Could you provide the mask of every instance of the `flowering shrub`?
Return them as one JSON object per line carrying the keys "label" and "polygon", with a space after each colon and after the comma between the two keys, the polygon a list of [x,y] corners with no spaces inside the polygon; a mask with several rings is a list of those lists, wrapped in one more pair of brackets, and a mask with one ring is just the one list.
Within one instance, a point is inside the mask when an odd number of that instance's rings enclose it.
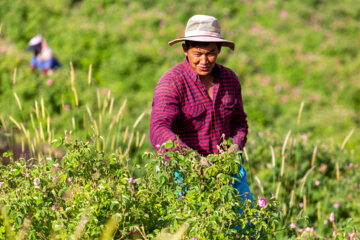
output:
{"label": "flowering shrub", "polygon": [[[196,152],[191,150],[184,150],[180,151],[169,151],[165,154],[151,153],[145,154],[149,161],[146,167],[148,173],[146,182],[139,186],[139,192],[143,193],[143,199],[147,199],[147,210],[151,212],[153,222],[157,232],[163,227],[169,227],[170,231],[176,230],[184,221],[190,225],[187,235],[189,239],[195,236],[199,239],[233,239],[237,237],[243,239],[256,239],[262,235],[273,234],[279,216],[277,210],[277,203],[272,200],[265,206],[247,200],[242,204],[236,189],[229,184],[236,180],[231,176],[238,172],[240,163],[236,153],[224,153],[217,155],[208,155],[207,160],[212,164],[209,168],[199,165],[200,158]],[[175,148],[170,141],[162,146],[169,149]],[[242,208],[242,214],[237,211]],[[175,172],[179,173],[178,177]]]}
{"label": "flowering shrub", "polygon": [[71,143],[62,142],[67,148],[67,155],[59,162],[55,159],[47,159],[46,163],[39,165],[35,159],[26,162],[20,159],[5,166],[0,165],[0,178],[4,180],[4,185],[1,189],[0,207],[2,204],[8,216],[12,227],[17,231],[22,228],[25,220],[29,219],[31,223],[27,231],[28,239],[37,239],[55,234],[60,240],[70,236],[80,223],[85,224],[82,236],[86,239],[92,239],[103,231],[106,221],[116,213],[122,212],[121,217],[116,221],[123,226],[117,234],[129,234],[135,227],[131,225],[133,217],[129,211],[136,201],[134,187],[127,183],[130,178],[126,168],[121,164],[114,154],[107,155],[98,151],[92,146],[78,141]]}
{"label": "flowering shrub", "polygon": [[[237,172],[240,163],[235,153],[226,153],[208,156],[208,161],[214,164],[207,169],[199,164],[199,155],[194,151],[189,150],[177,151],[169,151],[165,154],[155,153],[145,153],[144,155],[148,160],[146,167],[146,175],[136,178],[128,170],[127,159],[120,155],[109,154],[96,150],[95,145],[77,141],[69,143],[59,139],[59,142],[67,148],[67,154],[59,161],[55,159],[47,159],[46,163],[40,164],[33,159],[27,162],[21,160],[0,166],[0,173],[2,181],[0,203],[3,207],[3,217],[9,226],[6,233],[0,230],[0,239],[15,235],[12,231],[19,233],[25,230],[29,239],[47,238],[54,235],[58,239],[67,239],[71,236],[80,236],[84,239],[93,239],[105,234],[119,239],[123,238],[154,239],[161,233],[175,234],[182,224],[189,226],[179,239],[255,239],[273,234],[280,215],[277,209],[277,203],[270,198],[265,206],[248,200],[241,204],[237,191],[229,184],[236,180],[231,176]],[[163,147],[172,147],[172,143],[166,143]],[[175,171],[181,175],[181,179],[175,177]],[[242,214],[237,211],[242,208]],[[111,228],[109,224],[116,227]]]}

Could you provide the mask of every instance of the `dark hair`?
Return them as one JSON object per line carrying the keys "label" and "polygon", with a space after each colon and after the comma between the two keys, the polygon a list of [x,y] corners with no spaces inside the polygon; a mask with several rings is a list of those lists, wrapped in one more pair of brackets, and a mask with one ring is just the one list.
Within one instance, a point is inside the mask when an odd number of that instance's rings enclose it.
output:
{"label": "dark hair", "polygon": [[[203,42],[193,41],[185,40],[185,44],[188,49],[192,47],[198,47],[207,46],[212,43],[210,42]],[[221,43],[217,42],[216,43],[219,51],[220,53],[221,47]]]}

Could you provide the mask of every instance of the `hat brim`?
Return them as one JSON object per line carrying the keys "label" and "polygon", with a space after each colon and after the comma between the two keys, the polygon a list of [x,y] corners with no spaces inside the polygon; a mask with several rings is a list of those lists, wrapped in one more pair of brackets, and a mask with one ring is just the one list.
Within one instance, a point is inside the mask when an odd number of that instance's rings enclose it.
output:
{"label": "hat brim", "polygon": [[35,46],[30,46],[25,50],[27,51],[31,51],[35,49],[37,47]]}
{"label": "hat brim", "polygon": [[208,36],[194,36],[192,37],[185,37],[176,39],[169,42],[168,44],[171,46],[179,42],[186,41],[186,40],[190,41],[205,42],[212,42],[221,43],[222,46],[228,47],[232,50],[234,50],[235,46],[235,43],[231,41],[230,41],[220,38]]}
{"label": "hat brim", "polygon": [[40,47],[41,45],[41,43],[38,44],[29,46],[29,47],[25,50],[30,51],[34,50]]}

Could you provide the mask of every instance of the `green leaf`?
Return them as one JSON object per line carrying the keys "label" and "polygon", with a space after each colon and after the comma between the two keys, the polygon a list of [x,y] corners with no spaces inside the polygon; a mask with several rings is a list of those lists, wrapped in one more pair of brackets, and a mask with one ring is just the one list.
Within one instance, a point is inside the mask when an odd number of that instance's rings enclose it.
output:
{"label": "green leaf", "polygon": [[162,145],[166,150],[167,148],[167,150],[172,148],[173,146],[173,142],[170,140],[168,141]]}
{"label": "green leaf", "polygon": [[55,139],[50,143],[56,147],[58,147],[62,145],[63,145],[64,141],[64,139],[62,138],[57,138],[59,139]]}
{"label": "green leaf", "polygon": [[8,151],[3,153],[3,157],[9,157],[13,156],[13,152],[12,151]]}
{"label": "green leaf", "polygon": [[119,205],[119,202],[117,201],[112,201],[111,204],[110,209],[112,210],[114,207]]}

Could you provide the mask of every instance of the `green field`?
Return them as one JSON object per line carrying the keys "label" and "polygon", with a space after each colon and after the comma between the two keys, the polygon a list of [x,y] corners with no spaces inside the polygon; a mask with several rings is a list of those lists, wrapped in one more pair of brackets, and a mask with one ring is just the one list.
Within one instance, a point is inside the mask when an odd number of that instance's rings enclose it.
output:
{"label": "green field", "polygon": [[[3,163],[0,167],[0,207],[4,206],[0,221],[0,238],[6,238],[9,225],[17,235],[24,229],[45,234],[44,239],[58,238],[63,239],[69,238],[81,221],[81,213],[74,210],[49,217],[50,224],[37,225],[35,219],[46,206],[51,208],[54,199],[43,198],[36,207],[26,200],[35,196],[36,188],[21,181],[21,173],[30,174],[29,183],[39,178],[39,173],[49,174],[48,161],[66,156],[67,161],[82,164],[83,152],[76,156],[77,150],[59,142],[77,145],[77,141],[87,143],[103,156],[99,162],[126,159],[125,172],[136,179],[148,179],[145,170],[146,158],[142,158],[143,152],[153,152],[149,139],[149,124],[153,92],[158,80],[166,70],[184,59],[180,44],[169,48],[168,41],[182,36],[188,18],[195,14],[213,15],[220,20],[224,38],[236,42],[235,52],[223,47],[218,62],[232,69],[238,76],[241,83],[245,110],[248,116],[249,134],[244,155],[250,188],[255,196],[278,201],[278,220],[273,234],[277,239],[316,238],[323,239],[337,232],[337,239],[349,239],[348,233],[354,232],[359,239],[360,206],[357,200],[360,196],[359,154],[360,92],[360,6],[356,0],[334,1],[311,0],[297,1],[203,1],[171,1],[51,0],[34,1],[6,0],[0,2],[0,150]],[[49,77],[30,70],[29,64],[31,53],[25,51],[29,40],[36,34],[43,35],[63,65]],[[102,195],[103,207],[91,216],[83,236],[99,237],[110,217],[119,212],[108,205],[106,196]],[[85,209],[102,203],[94,198],[86,206],[81,196],[70,204]],[[23,156],[32,158],[32,167],[16,166]],[[203,231],[190,224],[186,234],[196,234],[201,240]],[[90,181],[114,184],[112,177],[100,176]],[[87,189],[79,175],[78,187],[85,191],[96,191],[92,188]],[[58,172],[69,177],[69,169],[62,166]],[[175,229],[182,225],[180,221],[168,223]],[[65,208],[69,203],[69,198],[57,203]],[[31,218],[31,227],[24,228],[25,220]],[[61,187],[49,182],[48,189]],[[330,222],[331,212],[335,217],[334,223]],[[296,229],[289,228],[292,222],[296,223]],[[15,179],[16,184],[10,185],[10,179]],[[55,228],[64,223],[66,228]],[[25,193],[16,195],[22,188]],[[225,239],[218,236],[211,236],[215,239]],[[130,224],[125,231],[132,229]],[[91,227],[96,221],[97,227]]]}

